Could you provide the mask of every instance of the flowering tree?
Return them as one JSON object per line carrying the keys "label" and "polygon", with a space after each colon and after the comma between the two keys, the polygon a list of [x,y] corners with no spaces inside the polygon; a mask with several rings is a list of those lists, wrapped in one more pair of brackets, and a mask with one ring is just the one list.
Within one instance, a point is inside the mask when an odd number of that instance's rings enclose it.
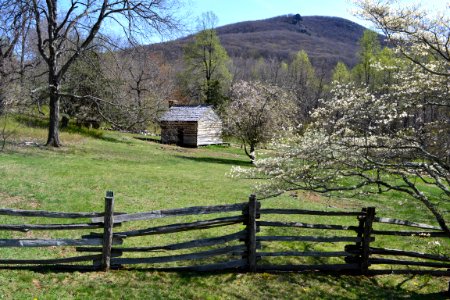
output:
{"label": "flowering tree", "polygon": [[[242,141],[246,153],[253,162],[255,158],[255,150],[258,145],[266,142],[280,134],[281,129],[286,129],[293,124],[293,120],[296,114],[296,106],[293,97],[282,89],[277,87],[263,84],[259,82],[253,82],[239,81],[232,87],[231,100],[225,110],[226,117],[225,121],[228,132]],[[249,146],[249,151],[246,147]]]}
{"label": "flowering tree", "polygon": [[[338,86],[333,91],[333,98],[324,103],[314,113],[315,122],[308,127],[302,136],[294,135],[285,139],[276,146],[277,154],[272,157],[255,161],[256,169],[240,170],[245,176],[269,179],[259,187],[261,192],[267,195],[276,194],[291,190],[309,190],[324,193],[353,190],[360,190],[367,193],[378,193],[396,190],[407,194],[423,203],[433,214],[443,230],[450,234],[446,220],[449,214],[442,211],[450,202],[450,123],[448,117],[448,107],[435,110],[428,102],[434,94],[434,101],[439,101],[449,97],[448,86],[437,78],[425,80],[427,74],[411,72],[399,74],[405,80],[397,86],[395,92],[378,96],[368,92],[366,88],[357,88],[350,85]],[[438,188],[442,193],[435,193]]]}
{"label": "flowering tree", "polygon": [[396,0],[359,0],[353,2],[360,8],[359,15],[364,18],[374,23],[385,35],[392,44],[406,57],[423,68],[428,72],[433,74],[445,76],[450,76],[448,69],[442,70],[436,70],[431,66],[427,65],[427,60],[423,60],[424,55],[433,57],[435,59],[450,62],[450,45],[448,42],[448,37],[450,29],[450,6],[447,4],[443,10],[433,16],[425,10],[416,5],[404,6],[400,6],[400,1]]}
{"label": "flowering tree", "polygon": [[[277,154],[272,157],[255,161],[256,168],[240,172],[246,176],[268,179],[259,189],[266,194],[277,194],[289,190],[307,190],[328,193],[357,190],[366,193],[379,193],[393,191],[402,192],[419,201],[430,211],[444,232],[450,236],[448,208],[450,204],[450,88],[449,78],[450,61],[444,52],[448,50],[449,22],[442,26],[440,18],[434,21],[427,19],[427,27],[416,18],[398,18],[397,11],[391,11],[388,5],[383,6],[379,0],[376,5],[370,1],[362,1],[363,14],[383,16],[375,20],[394,39],[398,46],[397,51],[406,55],[407,60],[397,61],[395,69],[379,60],[371,66],[380,72],[388,68],[392,78],[389,82],[389,89],[382,85],[375,88],[350,84],[335,86],[330,100],[322,101],[321,105],[312,115],[314,120],[301,136],[294,134],[277,145]],[[418,11],[408,10],[409,16],[415,16]],[[397,27],[389,25],[397,19]]]}

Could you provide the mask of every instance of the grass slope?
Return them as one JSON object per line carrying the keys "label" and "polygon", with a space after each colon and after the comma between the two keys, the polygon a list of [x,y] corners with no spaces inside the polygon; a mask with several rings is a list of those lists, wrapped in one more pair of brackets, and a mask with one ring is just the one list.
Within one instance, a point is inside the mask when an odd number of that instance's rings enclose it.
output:
{"label": "grass slope", "polygon": [[[156,209],[244,202],[252,190],[252,182],[227,176],[232,165],[250,166],[240,149],[216,147],[188,149],[137,140],[130,135],[108,132],[95,132],[96,139],[89,137],[90,133],[64,133],[62,139],[66,146],[57,150],[34,145],[27,146],[25,142],[42,141],[46,133],[43,129],[21,126],[17,128],[16,139],[0,156],[0,206],[25,209],[40,209],[64,211],[102,211],[105,190],[114,190],[116,198],[116,211],[136,212]],[[317,274],[187,274],[151,272],[145,270],[80,273],[35,272],[24,270],[0,270],[0,299],[251,299],[391,299],[400,298],[439,299],[438,292],[446,289],[448,278],[434,278],[427,276],[385,276],[367,277],[333,276]],[[421,222],[434,223],[432,218],[417,204],[397,194],[361,199],[342,199],[326,198],[310,193],[301,193],[263,201],[263,207],[284,207],[318,209],[360,210],[364,206],[374,205],[382,216],[413,219]],[[229,229],[212,229],[205,231],[174,234],[127,240],[128,245],[161,245],[197,238],[224,234]],[[77,254],[70,248],[61,247],[56,249],[0,249],[2,258],[22,257],[63,257]],[[316,249],[332,251],[342,250],[343,244],[312,245],[305,243],[277,243],[262,246],[264,251]],[[376,242],[375,246],[394,245],[399,248],[411,247],[415,250],[429,250],[428,240],[387,238]],[[67,237],[79,237],[80,231],[59,233],[49,232],[14,233],[0,232],[0,238]],[[329,222],[318,217],[311,217],[298,220],[292,217],[278,216],[278,220],[326,223],[356,224],[355,220],[338,219]],[[39,222],[33,219],[0,217],[0,223]],[[262,234],[296,234],[291,229],[266,229]],[[197,219],[189,218],[158,220],[153,224],[161,224]],[[142,227],[145,222],[125,224],[120,230]],[[301,259],[273,259],[272,261],[302,263]],[[449,245],[444,243],[437,251],[448,253]],[[268,220],[277,218],[262,216]]]}

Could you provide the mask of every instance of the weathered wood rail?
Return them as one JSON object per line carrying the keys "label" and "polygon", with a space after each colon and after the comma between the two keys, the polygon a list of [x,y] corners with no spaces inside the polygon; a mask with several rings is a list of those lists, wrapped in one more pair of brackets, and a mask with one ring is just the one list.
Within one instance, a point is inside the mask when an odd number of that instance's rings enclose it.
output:
{"label": "weathered wood rail", "polygon": [[[391,218],[377,217],[374,207],[365,208],[360,211],[316,211],[312,210],[261,208],[261,203],[252,195],[248,202],[226,205],[202,206],[135,213],[114,213],[114,193],[106,192],[104,212],[90,212],[70,213],[0,208],[0,215],[39,218],[91,219],[87,222],[64,224],[0,224],[0,231],[22,232],[35,231],[91,230],[99,229],[103,231],[83,234],[79,238],[47,239],[0,239],[0,250],[5,247],[74,247],[73,252],[92,254],[79,256],[35,259],[19,259],[19,251],[13,259],[0,257],[0,265],[49,266],[61,268],[104,270],[141,264],[148,269],[171,271],[216,271],[233,270],[241,272],[319,271],[374,275],[381,274],[429,274],[437,276],[450,276],[450,255],[446,253],[427,253],[397,249],[374,247],[373,243],[380,238],[392,236],[404,239],[414,236],[418,238],[438,238],[447,241],[449,237],[436,226]],[[221,236],[197,238],[192,233],[188,236],[191,240],[159,245],[148,242],[149,236],[207,230],[223,226],[228,233]],[[206,219],[139,228],[117,231],[124,223],[139,221],[142,225],[160,218],[195,216],[224,213],[235,215],[214,217]],[[320,243],[335,244],[335,249],[320,251],[310,247],[301,252],[299,245]],[[300,220],[302,216],[320,216],[321,224],[306,223]],[[132,245],[139,244],[144,237],[146,244],[132,247],[120,246],[128,239],[139,240]],[[349,219],[345,224],[322,224],[326,220],[334,218]],[[397,226],[417,228],[419,230],[392,230]],[[317,259],[333,259],[332,263],[317,263]],[[294,245],[275,250],[280,243]],[[277,264],[271,260],[280,258],[285,262]],[[280,217],[289,216],[290,220],[273,220]],[[328,234],[314,234],[317,230],[330,232]],[[290,234],[278,235],[288,229]],[[316,259],[312,262],[304,260],[309,258]],[[195,248],[196,252],[184,253]],[[380,226],[390,226],[386,230]],[[158,252],[168,252],[159,256]]]}

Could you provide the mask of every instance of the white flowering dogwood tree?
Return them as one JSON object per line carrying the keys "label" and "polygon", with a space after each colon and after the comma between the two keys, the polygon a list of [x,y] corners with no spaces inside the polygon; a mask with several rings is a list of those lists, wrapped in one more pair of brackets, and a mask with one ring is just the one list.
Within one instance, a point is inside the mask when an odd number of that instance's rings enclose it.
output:
{"label": "white flowering dogwood tree", "polygon": [[249,158],[254,161],[256,147],[278,136],[283,129],[287,129],[293,125],[293,121],[296,116],[296,107],[294,97],[281,88],[258,82],[253,82],[239,81],[233,85],[231,95],[231,100],[225,109],[225,123],[228,133],[238,138],[244,146],[244,150]]}
{"label": "white flowering dogwood tree", "polygon": [[[373,89],[363,85],[350,84],[335,84],[330,99],[322,101],[321,105],[312,115],[314,121],[306,127],[302,135],[295,134],[275,143],[276,155],[255,161],[256,168],[236,170],[241,176],[266,179],[259,187],[260,192],[266,195],[275,195],[291,190],[307,190],[324,193],[355,191],[366,193],[401,192],[422,203],[434,217],[444,232],[450,236],[449,222],[450,218],[450,138],[450,65],[448,43],[449,29],[448,22],[444,27],[437,18],[435,27],[431,26],[431,19],[428,27],[420,25],[418,18],[404,19],[391,27],[382,20],[396,20],[399,12],[390,10],[390,6],[384,4],[391,1],[361,1],[362,12],[368,16],[381,15],[373,20],[396,40],[397,50],[404,58],[393,74],[388,86],[383,86]],[[380,61],[372,66],[381,72],[386,67],[392,73],[392,65],[386,66]],[[407,11],[411,16],[418,11]],[[422,39],[417,36],[421,31]]]}
{"label": "white flowering dogwood tree", "polygon": [[437,70],[427,64],[423,59],[424,56],[430,56],[437,60],[441,60],[450,61],[450,45],[449,41],[450,21],[450,6],[447,4],[440,9],[436,8],[436,13],[433,14],[417,5],[412,4],[406,7],[403,2],[396,0],[354,0],[355,5],[360,8],[358,13],[361,17],[374,23],[374,24],[403,55],[429,72],[438,75],[450,77],[449,69],[441,70]]}

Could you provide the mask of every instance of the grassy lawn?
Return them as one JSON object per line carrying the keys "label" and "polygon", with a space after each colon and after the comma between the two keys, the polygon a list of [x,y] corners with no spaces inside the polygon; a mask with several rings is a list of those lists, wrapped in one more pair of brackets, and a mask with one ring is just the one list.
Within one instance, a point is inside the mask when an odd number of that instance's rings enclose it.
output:
{"label": "grassy lawn", "polygon": [[[189,149],[139,140],[130,135],[111,132],[66,132],[62,134],[63,149],[51,149],[35,145],[45,141],[45,129],[20,125],[13,144],[0,153],[0,207],[65,211],[102,211],[105,190],[114,190],[116,200],[116,211],[134,212],[202,205],[227,204],[245,202],[252,191],[253,182],[228,176],[232,165],[250,166],[241,149],[214,146],[196,149]],[[382,276],[368,277],[334,276],[318,274],[191,274],[156,272],[143,270],[100,272],[36,272],[24,270],[0,270],[0,299],[237,299],[394,299],[399,298],[440,299],[436,293],[447,289],[449,278],[435,278],[428,276]],[[362,207],[376,206],[378,215],[435,224],[433,219],[420,204],[399,194],[383,195],[375,197],[340,199],[322,197],[312,193],[296,193],[262,201],[264,207],[319,209],[359,211]],[[161,245],[203,237],[217,236],[243,229],[241,224],[233,228],[217,229],[129,239],[126,245]],[[441,239],[439,247],[429,245],[430,240],[412,238],[382,237],[373,245],[449,254],[450,244]],[[2,258],[49,257],[77,256],[73,248],[60,247],[56,249],[35,249],[1,248]],[[262,251],[273,251],[313,249],[341,252],[344,244],[272,243],[263,245]],[[325,220],[321,217],[263,216],[264,220],[297,221],[301,222],[357,225],[356,220],[348,217]],[[0,233],[0,238],[75,237],[91,231]],[[197,217],[186,217],[124,224],[120,230],[148,227],[176,222],[194,221]],[[0,223],[42,223],[42,220],[0,217]],[[296,230],[266,228],[261,234],[295,235]],[[283,260],[271,258],[271,262],[291,263],[312,262],[307,260],[288,258]],[[323,234],[312,230],[304,230],[301,234]]]}

